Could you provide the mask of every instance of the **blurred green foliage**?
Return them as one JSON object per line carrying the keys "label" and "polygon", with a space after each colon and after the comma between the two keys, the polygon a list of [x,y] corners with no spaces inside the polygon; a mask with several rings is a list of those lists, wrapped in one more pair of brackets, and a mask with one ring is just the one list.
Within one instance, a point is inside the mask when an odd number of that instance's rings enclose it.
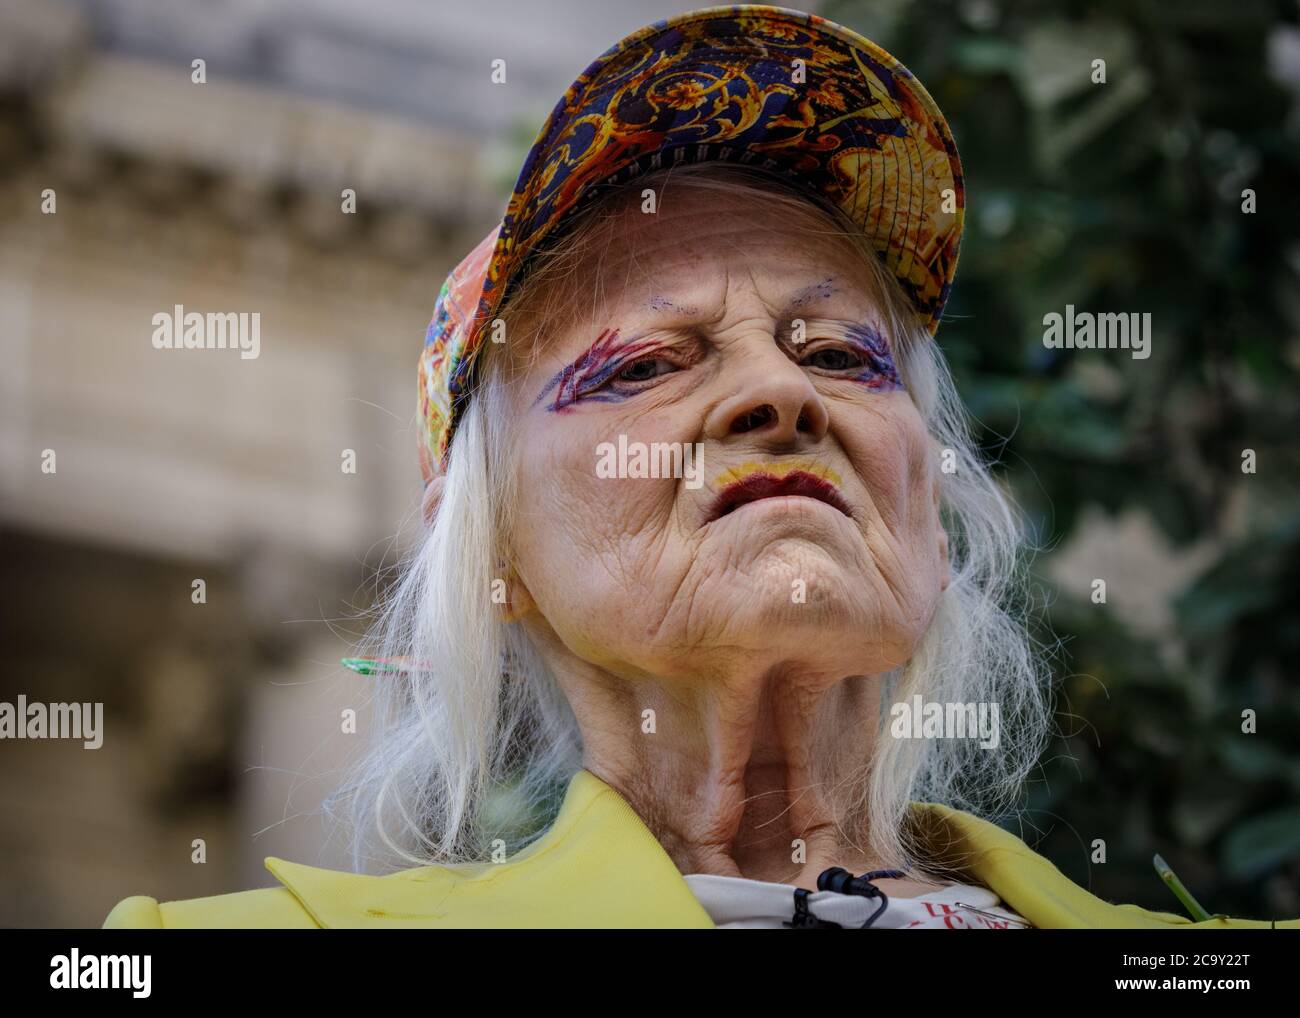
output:
{"label": "blurred green foliage", "polygon": [[[1047,621],[1064,643],[1057,667],[1060,734],[1027,790],[1026,813],[1008,825],[1082,885],[1110,900],[1181,913],[1150,863],[1159,851],[1208,910],[1248,918],[1300,918],[1300,442],[1300,39],[1296,4],[1266,0],[1112,0],[1108,2],[833,0],[818,11],[860,32],[899,57],[930,91],[952,125],[967,176],[967,225],[955,288],[939,336],[989,455],[998,461],[1037,532],[1036,577],[1051,603]],[[1165,624],[1137,625],[1112,581],[1107,604],[1092,604],[1088,576],[1063,576],[1052,564],[1099,510],[1101,539],[1134,540],[1109,523],[1121,512],[1146,514],[1173,550],[1200,549],[1201,570],[1162,595]],[[1137,361],[1126,351],[1050,350],[1043,346],[1043,315],[1078,310],[1152,313],[1152,355]],[[1089,864],[1094,838],[1106,843],[1106,864]],[[1256,713],[1256,734],[1242,733],[1244,710]],[[1106,60],[1106,83],[1090,80],[1098,58]],[[1256,473],[1242,471],[1245,449],[1256,452]],[[1257,212],[1242,212],[1245,189],[1254,190]]]}

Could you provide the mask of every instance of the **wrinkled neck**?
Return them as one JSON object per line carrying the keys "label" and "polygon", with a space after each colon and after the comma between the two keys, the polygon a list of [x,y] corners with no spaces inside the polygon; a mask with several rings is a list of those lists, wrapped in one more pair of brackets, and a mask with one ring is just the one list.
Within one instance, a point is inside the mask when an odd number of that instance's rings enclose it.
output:
{"label": "wrinkled neck", "polygon": [[834,865],[859,873],[885,866],[865,853],[862,824],[845,821],[855,813],[879,725],[880,682],[877,676],[833,677],[778,668],[763,674],[665,679],[615,677],[585,662],[551,662],[577,718],[584,741],[583,766],[620,792],[654,833],[681,872],[745,877],[815,888],[818,873]]}

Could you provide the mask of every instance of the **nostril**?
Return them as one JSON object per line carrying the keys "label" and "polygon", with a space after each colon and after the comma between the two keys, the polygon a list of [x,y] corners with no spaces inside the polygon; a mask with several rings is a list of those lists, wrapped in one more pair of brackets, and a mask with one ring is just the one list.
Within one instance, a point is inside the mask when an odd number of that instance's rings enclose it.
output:
{"label": "nostril", "polygon": [[771,404],[765,404],[749,411],[733,420],[730,430],[733,433],[742,433],[756,429],[768,423],[776,418],[776,410]]}
{"label": "nostril", "polygon": [[796,423],[796,430],[802,432],[811,431],[811,426],[809,416],[806,410],[801,410]]}

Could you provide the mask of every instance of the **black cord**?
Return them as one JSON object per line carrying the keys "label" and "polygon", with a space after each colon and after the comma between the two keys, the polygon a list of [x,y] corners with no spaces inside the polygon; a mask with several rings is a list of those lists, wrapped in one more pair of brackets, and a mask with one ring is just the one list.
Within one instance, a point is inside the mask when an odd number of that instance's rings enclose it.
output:
{"label": "black cord", "polygon": [[[837,893],[880,899],[880,906],[860,928],[870,928],[888,906],[888,898],[885,892],[870,882],[876,879],[905,877],[907,872],[899,870],[876,870],[857,876],[840,867],[832,867],[825,870],[819,875],[817,883],[819,891],[833,891]],[[839,924],[817,918],[808,907],[809,890],[798,888],[794,891],[795,911],[791,921],[782,924],[791,928],[843,928]]]}
{"label": "black cord", "polygon": [[850,872],[839,867],[832,867],[822,872],[818,878],[818,890],[834,890],[840,893],[880,899],[880,906],[860,928],[870,928],[888,907],[888,898],[884,891],[871,884],[872,880],[884,878],[900,878],[906,875],[904,871],[890,869],[871,871],[856,877]]}
{"label": "black cord", "polygon": [[808,928],[842,928],[840,924],[827,920],[823,920],[812,913],[808,906],[807,900],[811,892],[802,888],[798,888],[794,891],[795,911],[792,920],[782,923],[786,927],[799,929]]}

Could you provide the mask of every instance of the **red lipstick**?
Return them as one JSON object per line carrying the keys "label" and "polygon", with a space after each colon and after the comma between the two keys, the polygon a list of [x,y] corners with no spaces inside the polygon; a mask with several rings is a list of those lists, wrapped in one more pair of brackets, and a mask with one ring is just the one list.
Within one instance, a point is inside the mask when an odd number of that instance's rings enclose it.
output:
{"label": "red lipstick", "polygon": [[816,499],[830,505],[852,519],[852,513],[833,485],[808,472],[796,470],[780,476],[769,473],[756,473],[729,485],[720,492],[712,505],[708,521],[712,522],[748,503],[765,498],[787,496],[802,496]]}

